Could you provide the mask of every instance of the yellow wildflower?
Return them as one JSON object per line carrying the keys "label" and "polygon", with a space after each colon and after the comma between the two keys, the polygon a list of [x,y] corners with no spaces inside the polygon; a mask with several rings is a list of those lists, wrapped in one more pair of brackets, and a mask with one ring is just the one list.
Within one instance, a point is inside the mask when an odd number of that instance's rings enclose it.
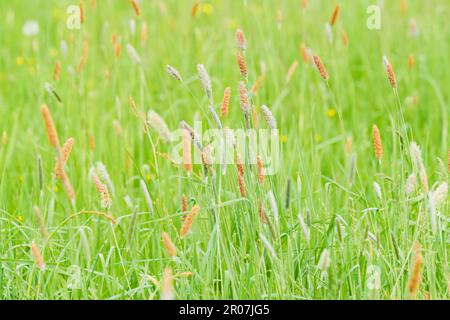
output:
{"label": "yellow wildflower", "polygon": [[22,56],[18,56],[16,59],[16,64],[19,65],[23,65],[25,61],[24,57]]}
{"label": "yellow wildflower", "polygon": [[332,118],[334,118],[336,115],[336,110],[332,108],[329,108],[326,113],[327,115],[327,117]]}
{"label": "yellow wildflower", "polygon": [[214,9],[212,5],[209,3],[205,3],[202,8],[203,13],[207,15],[211,15],[212,14]]}

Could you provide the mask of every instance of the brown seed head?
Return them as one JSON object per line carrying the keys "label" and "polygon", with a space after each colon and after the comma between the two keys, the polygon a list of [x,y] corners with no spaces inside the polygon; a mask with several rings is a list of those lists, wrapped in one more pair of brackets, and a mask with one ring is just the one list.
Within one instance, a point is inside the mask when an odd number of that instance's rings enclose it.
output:
{"label": "brown seed head", "polygon": [[196,16],[198,11],[200,7],[200,1],[198,0],[196,0],[193,6],[192,5],[191,13],[192,17],[195,17]]}
{"label": "brown seed head", "polygon": [[250,104],[248,96],[248,93],[244,82],[240,80],[239,85],[239,96],[240,106],[243,112],[248,115],[250,112]]}
{"label": "brown seed head", "polygon": [[237,52],[237,55],[236,55],[238,66],[239,66],[240,74],[243,78],[247,78],[248,75],[247,70],[246,61],[245,63],[245,58],[241,52]]}
{"label": "brown seed head", "polygon": [[310,59],[310,56],[306,47],[304,43],[301,43],[300,47],[302,59],[306,64]]}
{"label": "brown seed head", "polygon": [[421,279],[421,273],[423,265],[423,258],[421,252],[421,247],[419,243],[415,243],[414,248],[414,254],[412,268],[410,277],[408,283],[408,291],[409,295],[411,298],[415,298],[420,285]]}
{"label": "brown seed head", "polygon": [[235,35],[237,46],[240,50],[244,50],[244,52],[247,48],[247,44],[245,36],[242,30],[241,29],[237,29]]}
{"label": "brown seed head", "polygon": [[80,23],[83,24],[85,20],[84,9],[84,2],[82,1],[81,0],[79,4],[80,14]]}
{"label": "brown seed head", "polygon": [[38,268],[42,271],[46,270],[45,269],[45,265],[43,257],[40,250],[35,243],[34,240],[33,240],[30,245],[31,251],[34,258],[35,263]]}
{"label": "brown seed head", "polygon": [[319,56],[315,55],[313,55],[313,59],[314,63],[316,66],[319,72],[319,73],[324,80],[328,80],[329,78],[328,72],[327,71]]}
{"label": "brown seed head", "polygon": [[408,65],[409,69],[412,69],[414,66],[415,58],[414,60],[414,56],[412,53],[408,55]]}
{"label": "brown seed head", "polygon": [[340,10],[340,6],[341,5],[337,4],[334,9],[334,10],[330,19],[330,25],[332,26],[336,23]]}
{"label": "brown seed head", "polygon": [[192,138],[190,133],[187,129],[183,129],[183,141],[182,145],[183,157],[183,165],[184,169],[188,172],[191,172],[193,168],[191,150],[191,142]]}
{"label": "brown seed head", "polygon": [[238,184],[240,193],[242,197],[246,197],[245,184],[244,179],[243,181],[243,176],[239,174],[238,175]]}
{"label": "brown seed head", "polygon": [[195,219],[197,216],[200,210],[200,206],[198,205],[194,205],[191,210],[186,217],[184,221],[180,230],[180,237],[185,237],[189,232]]}
{"label": "brown seed head", "polygon": [[226,87],[228,88],[225,88],[222,101],[221,108],[221,115],[222,117],[226,117],[228,115],[229,109],[230,97],[231,91],[230,87]]}
{"label": "brown seed head", "polygon": [[172,241],[171,241],[170,237],[166,232],[162,232],[162,238],[164,247],[167,253],[170,257],[172,257],[176,256],[176,248]]}
{"label": "brown seed head", "polygon": [[53,75],[53,79],[56,81],[58,81],[60,77],[61,69],[61,63],[58,59],[55,64]]}
{"label": "brown seed head", "polygon": [[257,166],[258,178],[258,182],[261,184],[263,184],[265,180],[265,178],[263,170],[263,162],[260,156],[258,156],[257,159]]}
{"label": "brown seed head", "polygon": [[137,16],[140,16],[140,8],[138,2],[135,0],[130,0],[130,2],[134,11]]}
{"label": "brown seed head", "polygon": [[374,123],[372,130],[373,137],[374,153],[377,160],[381,161],[383,154],[383,150],[382,145],[380,132],[377,126]]}
{"label": "brown seed head", "polygon": [[102,205],[102,207],[107,209],[110,208],[111,204],[112,201],[107,188],[105,184],[103,184],[98,176],[94,173],[92,176],[93,182],[95,186],[101,197]]}
{"label": "brown seed head", "polygon": [[388,78],[390,85],[391,83],[392,88],[396,88],[397,86],[397,84],[394,72],[390,63],[387,58],[387,57],[384,56],[383,59],[385,65],[386,71]]}
{"label": "brown seed head", "polygon": [[[182,195],[181,204],[181,211],[183,212],[187,212],[188,208],[188,200],[185,194]],[[182,218],[183,222],[185,219],[186,215],[183,215]]]}
{"label": "brown seed head", "polygon": [[[61,149],[60,152],[60,161],[56,161],[55,169],[55,173],[58,179],[61,180],[63,176],[62,171],[66,165],[67,161],[72,149],[74,141],[74,138],[69,138],[65,143]],[[59,166],[62,165],[63,167]]]}
{"label": "brown seed head", "polygon": [[45,124],[49,141],[51,145],[57,148],[59,148],[59,140],[55,125],[54,124],[51,114],[47,106],[48,105],[43,104],[41,107],[41,111]]}

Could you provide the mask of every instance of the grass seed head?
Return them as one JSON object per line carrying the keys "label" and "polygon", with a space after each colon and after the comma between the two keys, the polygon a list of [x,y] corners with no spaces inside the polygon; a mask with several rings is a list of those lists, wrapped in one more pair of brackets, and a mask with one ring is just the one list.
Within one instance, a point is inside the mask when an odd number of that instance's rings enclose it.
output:
{"label": "grass seed head", "polygon": [[172,66],[171,65],[167,65],[166,68],[167,73],[175,79],[179,81],[182,81],[182,78],[180,74],[177,69],[176,69]]}
{"label": "grass seed head", "polygon": [[242,30],[241,29],[237,29],[235,34],[236,42],[238,49],[245,51],[247,48],[247,44],[245,36]]}
{"label": "grass seed head", "polygon": [[230,87],[226,87],[224,91],[221,107],[221,117],[223,118],[227,116],[229,111],[229,105],[230,101],[231,89]]}
{"label": "grass seed head", "polygon": [[162,117],[152,110],[150,110],[147,115],[147,122],[150,127],[155,131],[162,140],[166,142],[170,142],[172,140],[172,136],[171,132]]}
{"label": "grass seed head", "polygon": [[261,110],[263,114],[267,124],[271,129],[276,130],[277,128],[277,126],[275,118],[270,110],[266,105],[262,105],[261,108]]}
{"label": "grass seed head", "polygon": [[313,55],[313,61],[315,65],[318,70],[321,77],[326,81],[329,79],[329,76],[327,71],[319,56],[317,55]]}
{"label": "grass seed head", "polygon": [[59,148],[60,144],[59,145],[59,140],[55,125],[52,117],[47,105],[43,104],[41,107],[41,113],[43,117],[44,120],[47,133],[50,144],[56,148]]}
{"label": "grass seed head", "polygon": [[61,61],[59,60],[57,60],[55,64],[53,75],[53,79],[56,81],[58,81],[60,77],[61,71]]}
{"label": "grass seed head", "polygon": [[238,174],[238,185],[240,193],[240,194],[242,197],[246,197],[245,183],[242,175]]}
{"label": "grass seed head", "polygon": [[248,115],[250,112],[250,104],[249,100],[248,93],[245,83],[242,81],[240,81],[239,84],[239,98],[240,106],[243,112],[243,113]]}
{"label": "grass seed head", "polygon": [[164,270],[163,274],[162,283],[161,300],[172,300],[175,298],[173,284],[173,273],[171,268],[168,267]]}
{"label": "grass seed head", "polygon": [[98,176],[97,176],[94,172],[92,176],[93,182],[94,184],[101,197],[101,204],[103,208],[109,209],[111,205],[112,201],[111,196],[110,198],[109,192],[105,184],[103,184]]}
{"label": "grass seed head", "polygon": [[182,148],[183,156],[182,154],[183,165],[184,169],[188,172],[191,172],[193,168],[191,150],[191,142],[192,138],[190,133],[187,129],[182,129],[183,131],[183,137]]}
{"label": "grass seed head", "polygon": [[408,293],[410,297],[410,298],[414,299],[416,296],[420,285],[421,279],[421,273],[423,265],[423,258],[421,252],[421,247],[419,243],[415,243],[413,249],[414,253],[411,273],[410,276],[408,283]]}
{"label": "grass seed head", "polygon": [[245,79],[247,79],[248,74],[247,70],[247,66],[246,64],[244,55],[240,52],[237,52],[236,57],[240,73],[241,76]]}
{"label": "grass seed head", "polygon": [[[60,152],[61,161],[57,161],[55,167],[55,173],[58,179],[62,180],[62,170],[64,170],[64,168],[67,162],[69,156],[72,150],[74,141],[74,138],[69,138],[64,144],[61,149]],[[60,167],[61,164],[64,167]]]}
{"label": "grass seed head", "polygon": [[137,0],[130,0],[130,3],[134,11],[137,16],[140,16],[140,8],[139,4]]}
{"label": "grass seed head", "polygon": [[374,153],[377,160],[381,161],[381,160],[383,156],[383,150],[380,132],[377,126],[374,124],[372,128],[373,141],[374,149]]}
{"label": "grass seed head", "polygon": [[33,240],[30,245],[31,250],[36,266],[42,271],[46,270],[45,269],[45,265],[43,257],[40,250]]}
{"label": "grass seed head", "polygon": [[339,15],[340,10],[340,6],[341,5],[337,4],[334,9],[332,15],[330,19],[330,25],[333,26],[336,22]]}
{"label": "grass seed head", "polygon": [[170,237],[166,232],[162,232],[162,238],[164,247],[167,253],[170,257],[175,257],[176,255],[176,248],[172,241],[171,241]]}
{"label": "grass seed head", "polygon": [[263,165],[263,162],[261,157],[259,155],[257,158],[257,164],[258,182],[261,184],[263,184],[265,180]]}
{"label": "grass seed head", "polygon": [[383,60],[388,78],[389,82],[393,89],[397,87],[397,84],[394,72],[392,67],[389,61],[386,56],[383,56]]}
{"label": "grass seed head", "polygon": [[211,106],[213,104],[212,86],[211,81],[209,75],[205,68],[203,64],[198,64],[197,67],[198,75],[201,82],[203,88],[209,100]]}
{"label": "grass seed head", "polygon": [[415,189],[417,184],[417,180],[416,175],[414,172],[413,174],[409,175],[406,182],[405,191],[406,195],[409,195],[413,193]]}
{"label": "grass seed head", "polygon": [[200,211],[200,206],[198,205],[194,205],[191,210],[187,215],[181,227],[180,232],[180,237],[185,237],[189,232],[196,218]]}

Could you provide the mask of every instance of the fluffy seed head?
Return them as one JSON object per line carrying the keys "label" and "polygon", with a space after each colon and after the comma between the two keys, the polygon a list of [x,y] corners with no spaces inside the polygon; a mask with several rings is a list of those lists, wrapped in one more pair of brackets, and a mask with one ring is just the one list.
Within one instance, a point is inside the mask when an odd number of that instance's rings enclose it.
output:
{"label": "fluffy seed head", "polygon": [[235,35],[237,47],[241,50],[244,50],[244,52],[247,48],[247,44],[245,36],[242,30],[241,29],[237,29]]}
{"label": "fluffy seed head", "polygon": [[103,208],[109,209],[112,201],[107,188],[101,181],[99,177],[98,177],[94,172],[92,176],[93,182],[94,184],[101,197],[101,204]]}
{"label": "fluffy seed head", "polygon": [[182,81],[182,76],[181,78],[180,74],[177,69],[176,69],[170,65],[167,65],[166,69],[168,74],[178,81]]}
{"label": "fluffy seed head", "polygon": [[443,182],[433,191],[431,196],[433,200],[434,204],[436,207],[443,203],[447,197],[448,190],[448,186],[447,182]]}
{"label": "fluffy seed head", "polygon": [[134,47],[129,43],[127,43],[126,47],[128,54],[133,62],[137,65],[141,64],[141,60],[139,55]]}
{"label": "fluffy seed head", "polygon": [[326,272],[328,269],[330,265],[330,261],[331,262],[328,249],[324,249],[321,255],[317,266],[318,268],[321,272]]}
{"label": "fluffy seed head", "polygon": [[381,200],[382,198],[382,194],[380,185],[376,182],[374,182],[373,185],[376,196]]}
{"label": "fluffy seed head", "polygon": [[270,110],[266,105],[262,105],[261,108],[261,110],[263,114],[267,124],[271,129],[276,130],[277,128],[277,126],[275,118]]}
{"label": "fluffy seed head", "polygon": [[427,193],[428,191],[428,180],[426,170],[423,164],[421,164],[419,173],[420,177],[421,185],[423,193]]}
{"label": "fluffy seed head", "polygon": [[409,195],[414,192],[415,188],[416,188],[417,182],[416,174],[414,173],[407,178],[405,189],[405,193],[408,195]]}
{"label": "fluffy seed head", "polygon": [[147,122],[150,127],[157,133],[160,138],[166,142],[170,142],[172,139],[172,135],[167,125],[163,119],[155,112],[152,110],[150,110],[147,115]]}
{"label": "fluffy seed head", "polygon": [[420,168],[423,165],[422,154],[420,147],[415,143],[417,142],[412,141],[410,144],[410,154],[412,162],[415,167],[416,170]]}
{"label": "fluffy seed head", "polygon": [[239,174],[238,175],[238,185],[240,193],[240,194],[242,197],[246,197],[245,184],[244,179],[243,181],[243,176]]}
{"label": "fluffy seed head", "polygon": [[35,263],[38,268],[42,271],[46,270],[45,269],[45,265],[43,257],[40,250],[35,243],[34,240],[33,240],[30,245],[31,251],[34,258]]}
{"label": "fluffy seed head", "polygon": [[173,276],[172,269],[168,267],[169,268],[165,268],[163,275],[162,282],[162,286],[161,297],[160,295],[161,300],[172,300],[176,297],[174,296],[173,283]]}
{"label": "fluffy seed head", "polygon": [[204,90],[212,106],[213,103],[212,87],[210,78],[203,64],[198,64],[197,67],[198,75]]}
{"label": "fluffy seed head", "polygon": [[167,253],[170,257],[172,257],[176,256],[176,248],[172,241],[171,241],[170,237],[166,232],[162,232],[162,238],[164,247]]}

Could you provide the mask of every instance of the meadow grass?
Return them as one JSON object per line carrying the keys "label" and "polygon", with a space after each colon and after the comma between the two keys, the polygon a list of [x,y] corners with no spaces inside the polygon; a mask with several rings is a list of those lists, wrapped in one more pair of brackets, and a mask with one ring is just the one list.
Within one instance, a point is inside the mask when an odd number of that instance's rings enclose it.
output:
{"label": "meadow grass", "polygon": [[[79,30],[66,28],[67,7],[79,1],[0,1],[0,121],[0,299],[256,299],[448,299],[450,295],[450,256],[448,180],[449,134],[449,3],[445,1],[381,1],[381,30],[368,30],[366,8],[375,1],[340,1],[340,10],[331,28],[332,42],[325,31],[336,4],[332,1],[199,1],[141,1],[138,17],[129,1],[83,1],[84,22]],[[281,165],[275,175],[258,176],[257,165],[245,165],[241,174],[235,165],[228,165],[224,176],[221,165],[194,165],[191,173],[170,161],[171,141],[142,119],[152,109],[173,131],[183,122],[201,121],[205,129],[218,125],[208,108],[209,102],[197,73],[197,64],[203,64],[211,79],[213,108],[219,115],[225,88],[230,87],[228,116],[220,118],[221,124],[233,129],[269,127],[264,120],[269,109],[279,130]],[[40,109],[44,103],[50,110],[61,146],[50,145]],[[243,79],[237,63],[236,29],[244,32],[248,46],[239,59],[245,58],[247,78]],[[239,101],[239,81],[250,91],[252,120],[246,123]],[[323,80],[303,44],[322,60],[330,79]],[[22,28],[27,20],[36,20],[40,28],[38,35],[24,36]],[[54,173],[57,165],[73,186],[76,200],[67,198],[64,178]],[[391,87],[382,57],[386,56],[396,76],[396,89]],[[66,160],[59,148],[73,136],[73,147]],[[422,150],[417,160],[410,151],[414,141]],[[167,73],[166,66],[174,66],[182,80]],[[260,86],[254,95],[250,90],[257,81]],[[382,141],[372,141],[374,130]]]}

